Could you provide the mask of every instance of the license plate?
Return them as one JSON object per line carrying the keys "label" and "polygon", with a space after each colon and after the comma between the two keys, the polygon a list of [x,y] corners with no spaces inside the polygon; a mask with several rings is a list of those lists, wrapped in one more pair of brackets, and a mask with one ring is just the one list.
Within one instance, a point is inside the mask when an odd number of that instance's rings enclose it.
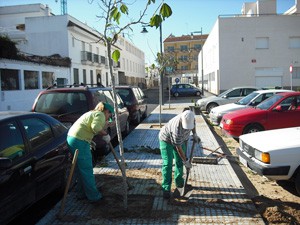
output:
{"label": "license plate", "polygon": [[247,167],[247,163],[246,159],[245,159],[240,156],[239,157],[239,161],[246,167]]}

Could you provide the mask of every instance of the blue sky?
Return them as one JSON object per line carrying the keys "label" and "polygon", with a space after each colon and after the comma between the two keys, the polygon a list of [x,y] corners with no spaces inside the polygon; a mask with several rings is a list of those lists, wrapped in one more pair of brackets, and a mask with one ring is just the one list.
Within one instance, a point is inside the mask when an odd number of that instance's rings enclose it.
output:
{"label": "blue sky", "polygon": [[[196,31],[200,31],[202,27],[203,34],[209,34],[219,15],[226,15],[241,14],[241,9],[244,2],[255,2],[255,0],[171,0],[166,0],[164,1],[172,7],[173,15],[162,23],[162,34],[163,40],[168,37],[171,33],[176,36],[186,35]],[[133,31],[125,35],[128,39],[145,53],[145,62],[149,64],[154,63],[156,53],[160,51],[160,43],[159,30],[154,28],[147,27],[148,33],[146,34],[141,34],[142,27],[140,24],[132,27]],[[103,26],[96,15],[100,15],[101,11],[97,4],[97,0],[68,0],[67,10],[68,14],[85,23],[101,32],[103,31]],[[59,15],[61,14],[60,0],[57,2],[54,0],[0,0],[0,6],[39,3],[46,4],[52,9],[52,13]],[[144,7],[147,0],[125,0],[129,8],[129,16],[134,19]],[[277,0],[277,13],[281,14],[287,10],[295,4],[295,0]],[[147,17],[150,18],[156,8],[152,7],[148,11]],[[161,0],[156,0],[157,4]]]}

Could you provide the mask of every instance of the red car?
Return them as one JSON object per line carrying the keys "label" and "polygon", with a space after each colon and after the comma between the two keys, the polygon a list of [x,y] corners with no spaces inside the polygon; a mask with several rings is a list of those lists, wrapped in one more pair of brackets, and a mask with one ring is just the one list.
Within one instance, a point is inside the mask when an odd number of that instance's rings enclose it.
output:
{"label": "red car", "polygon": [[240,135],[250,133],[266,130],[300,126],[300,92],[286,92],[276,94],[253,108],[249,108],[243,109],[226,114],[223,117],[220,125],[224,132],[234,138],[238,138]]}

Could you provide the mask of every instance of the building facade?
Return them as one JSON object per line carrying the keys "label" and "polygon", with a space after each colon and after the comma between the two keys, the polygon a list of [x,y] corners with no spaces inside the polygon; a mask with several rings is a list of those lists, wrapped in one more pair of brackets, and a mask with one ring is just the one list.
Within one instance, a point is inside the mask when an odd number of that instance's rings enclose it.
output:
{"label": "building facade", "polygon": [[[17,43],[17,48],[24,54],[32,56],[50,56],[57,55],[61,57],[67,57],[71,59],[71,64],[67,74],[68,76],[62,75],[54,68],[53,82],[59,80],[61,85],[78,84],[83,83],[85,84],[111,86],[111,81],[108,63],[108,56],[106,48],[100,40],[101,34],[68,14],[64,15],[53,15],[49,7],[41,4],[31,4],[29,5],[24,5],[0,7],[0,35],[6,35],[13,41]],[[145,83],[145,67],[144,52],[139,49],[128,41],[123,37],[119,37],[118,42],[114,45],[112,50],[119,49],[122,54],[118,63],[114,63],[113,70],[113,74],[116,84],[122,84],[141,85]],[[24,82],[24,78],[22,74],[22,68],[20,68],[21,77],[20,82]],[[15,65],[11,63],[12,69],[16,69]],[[1,92],[12,91],[10,90],[0,90]],[[40,85],[36,90],[43,88]],[[42,70],[38,69],[37,74]]]}
{"label": "building facade", "polygon": [[177,62],[177,65],[170,74],[174,75],[172,83],[176,77],[181,78],[182,82],[189,82],[197,84],[197,80],[193,79],[197,77],[198,69],[198,55],[202,48],[205,42],[208,35],[202,35],[202,30],[200,35],[193,35],[195,34],[188,35],[184,35],[177,37],[171,34],[169,37],[164,40],[164,53],[175,58]]}
{"label": "building facade", "polygon": [[[295,0],[295,5],[285,13],[281,15],[276,14],[276,0],[260,0],[253,3],[245,3],[242,8],[242,15],[230,16],[219,16],[206,41],[198,58],[199,71],[203,70],[203,77],[199,76],[199,84],[203,83],[205,89],[214,94],[218,94],[232,87],[247,85],[261,87],[273,87],[277,86],[289,89],[299,90],[300,84],[300,27],[299,0]],[[292,72],[289,71],[292,66]]]}

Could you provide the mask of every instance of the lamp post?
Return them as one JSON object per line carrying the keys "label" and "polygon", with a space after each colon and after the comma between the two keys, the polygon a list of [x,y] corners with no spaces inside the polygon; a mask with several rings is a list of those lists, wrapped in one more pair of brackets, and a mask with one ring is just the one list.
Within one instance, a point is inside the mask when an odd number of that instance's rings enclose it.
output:
{"label": "lamp post", "polygon": [[[203,62],[203,42],[201,45],[201,73],[202,87],[201,86],[202,92],[202,96],[204,93],[204,77]],[[202,30],[202,26],[200,31],[197,31],[191,32],[191,36],[193,37],[193,34],[196,33],[201,33],[199,34],[203,35]]]}
{"label": "lamp post", "polygon": [[[161,111],[163,110],[161,110],[163,102],[163,77],[164,69],[160,71],[160,77],[159,81],[160,79],[159,88],[159,104],[160,108],[159,119],[159,125],[161,128]],[[161,22],[159,26],[160,36],[160,53],[161,57],[163,56],[162,45],[162,24]],[[141,32],[142,33],[148,33],[147,28],[146,30],[146,26],[150,26],[148,25],[144,26],[143,27],[143,28]]]}

